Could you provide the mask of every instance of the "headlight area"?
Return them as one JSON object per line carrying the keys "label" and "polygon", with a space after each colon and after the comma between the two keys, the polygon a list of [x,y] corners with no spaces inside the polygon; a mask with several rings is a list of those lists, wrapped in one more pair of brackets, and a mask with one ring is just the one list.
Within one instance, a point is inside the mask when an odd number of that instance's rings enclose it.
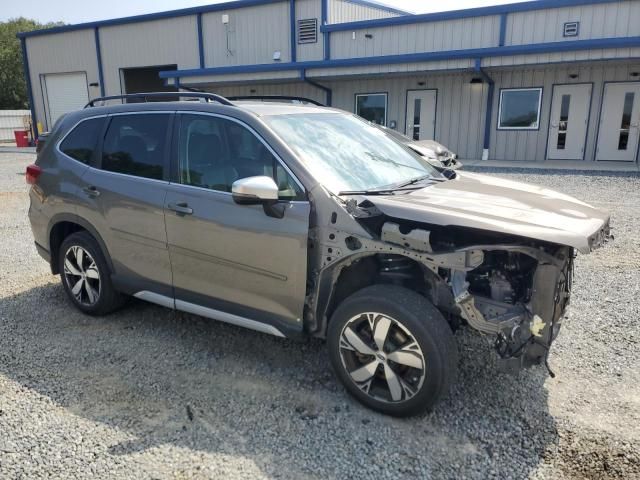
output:
{"label": "headlight area", "polygon": [[499,366],[503,371],[515,372],[522,368],[544,363],[553,377],[553,372],[548,368],[547,358],[552,344],[557,335],[570,298],[573,270],[574,249],[561,246],[553,255],[532,247],[495,246],[473,247],[485,251],[485,260],[482,265],[471,271],[452,271],[450,282],[455,304],[459,307],[459,314],[473,328],[484,334],[495,335],[495,349],[501,360]]}

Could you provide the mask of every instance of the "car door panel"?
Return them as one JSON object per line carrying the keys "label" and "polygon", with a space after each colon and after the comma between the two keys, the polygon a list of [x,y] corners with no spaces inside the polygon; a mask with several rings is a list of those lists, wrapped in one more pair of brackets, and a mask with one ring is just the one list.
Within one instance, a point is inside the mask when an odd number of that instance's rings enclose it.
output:
{"label": "car door panel", "polygon": [[[238,205],[230,193],[217,188],[230,188],[231,181],[240,176],[243,170],[254,168],[257,175],[277,170],[249,164],[246,158],[230,165],[226,163],[216,163],[227,147],[225,143],[226,133],[217,125],[211,127],[202,125],[187,139],[182,137],[183,147],[174,149],[177,156],[190,154],[198,158],[197,167],[183,169],[182,182],[197,180],[215,185],[211,188],[173,182],[169,185],[165,203],[165,219],[176,303],[187,302],[277,326],[278,331],[301,331],[306,286],[307,248],[310,206],[308,201],[284,201],[286,208],[284,218],[278,219],[266,215],[261,205]],[[205,154],[195,145],[188,144],[192,140],[208,146]],[[176,210],[176,206],[190,209],[189,214]]]}
{"label": "car door panel", "polygon": [[[166,150],[169,143],[165,133],[170,131],[171,114],[151,114],[159,121],[166,121],[166,127],[158,132],[162,143],[152,150],[145,149],[146,162],[150,165],[157,164],[166,172],[166,179],[162,178],[156,179],[139,176],[129,160],[128,168],[132,168],[131,174],[124,173],[124,168],[119,172],[104,170],[108,167],[103,160],[97,168],[89,168],[83,177],[88,205],[87,218],[100,233],[106,245],[113,264],[116,283],[130,294],[147,288],[163,295],[172,296],[171,267],[167,245],[164,217],[164,202],[168,185],[168,160]],[[124,118],[136,118],[130,123],[135,126],[150,117],[131,115],[117,115],[110,118],[110,127],[115,117],[119,123],[126,123]],[[130,127],[126,125],[122,129],[131,136]],[[103,143],[100,148],[104,153],[109,147]],[[108,126],[105,135],[110,131]]]}

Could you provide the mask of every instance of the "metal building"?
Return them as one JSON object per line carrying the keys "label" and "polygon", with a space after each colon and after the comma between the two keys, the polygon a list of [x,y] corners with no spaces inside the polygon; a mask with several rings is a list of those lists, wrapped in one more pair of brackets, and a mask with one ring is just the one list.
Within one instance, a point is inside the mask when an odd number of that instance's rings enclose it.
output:
{"label": "metal building", "polygon": [[46,131],[61,114],[83,106],[89,98],[104,95],[189,87],[230,95],[282,94],[309,97],[358,114],[419,139],[436,138],[464,158],[518,161],[637,162],[640,130],[640,0],[545,0],[416,16],[369,0],[243,0],[201,7],[54,28],[21,34],[33,118]]}

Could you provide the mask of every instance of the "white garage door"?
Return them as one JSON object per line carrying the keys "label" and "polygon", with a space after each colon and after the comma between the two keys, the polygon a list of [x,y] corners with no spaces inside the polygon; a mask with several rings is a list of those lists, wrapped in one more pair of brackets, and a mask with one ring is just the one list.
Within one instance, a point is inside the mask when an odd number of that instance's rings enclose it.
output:
{"label": "white garage door", "polygon": [[85,72],[76,72],[72,73],[52,74],[44,75],[43,87],[46,101],[47,129],[51,129],[59,117],[71,111],[80,109],[84,107],[88,101],[87,79]]}

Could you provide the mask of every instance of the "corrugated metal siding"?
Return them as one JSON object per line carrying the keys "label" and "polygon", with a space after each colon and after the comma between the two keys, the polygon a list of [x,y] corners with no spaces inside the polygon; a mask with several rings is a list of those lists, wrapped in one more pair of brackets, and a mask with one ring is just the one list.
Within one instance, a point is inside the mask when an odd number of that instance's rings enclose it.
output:
{"label": "corrugated metal siding", "polygon": [[105,83],[105,94],[110,95],[121,93],[120,76],[120,68],[177,64],[179,69],[197,68],[199,63],[196,16],[186,16],[176,18],[150,21],[132,25],[124,25],[105,27],[100,28],[100,34],[104,77]]}
{"label": "corrugated metal siding", "polygon": [[[290,62],[290,39],[289,2],[282,2],[273,4],[215,12],[204,14],[202,18],[205,54],[205,65],[209,67],[216,66],[242,65],[272,63],[274,51],[281,51],[281,63]],[[224,14],[229,15],[229,25],[224,25],[221,19]]]}
{"label": "corrugated metal siding", "polygon": [[[633,80],[629,73],[640,71],[640,62],[627,62],[621,63],[601,62],[597,64],[568,65],[534,69],[507,69],[490,72],[496,84],[492,123],[490,158],[498,160],[531,161],[540,161],[545,159],[553,84],[587,83],[594,82],[590,114],[590,118],[585,151],[585,160],[590,161],[595,158],[596,141],[604,82]],[[500,88],[518,88],[520,87],[543,87],[543,94],[540,121],[540,129],[536,131],[496,131]],[[578,74],[577,79],[570,79],[568,74]]]}
{"label": "corrugated metal siding", "polygon": [[307,72],[310,77],[335,77],[340,76],[345,77],[359,75],[377,75],[391,73],[402,73],[432,71],[468,70],[474,67],[475,63],[474,59],[463,59],[461,60],[448,60],[429,62],[424,62],[382,65],[362,66],[338,68],[329,68],[309,69]]}
{"label": "corrugated metal siding", "polygon": [[198,86],[202,84],[222,84],[231,82],[248,83],[252,83],[264,81],[295,80],[300,80],[300,73],[297,71],[283,71],[279,72],[266,72],[231,74],[209,76],[205,75],[185,78],[181,82],[182,85],[189,85]]}
{"label": "corrugated metal siding", "polygon": [[[640,2],[636,0],[620,2],[550,9],[510,14],[507,18],[506,45],[515,45],[545,42],[633,36],[640,36]],[[575,37],[563,37],[563,23],[580,21],[579,35]]]}
{"label": "corrugated metal siding", "polygon": [[227,96],[254,95],[286,95],[304,97],[323,103],[325,102],[325,96],[324,92],[315,87],[305,83],[299,82],[293,83],[264,84],[256,85],[238,85],[219,87],[210,90],[222,95]]}
{"label": "corrugated metal siding", "polygon": [[295,4],[296,12],[296,20],[316,18],[317,19],[318,31],[318,39],[317,43],[297,44],[297,60],[301,61],[322,60],[324,51],[323,36],[320,31],[321,23],[321,2],[316,0],[296,0]]}
{"label": "corrugated metal siding", "polygon": [[531,55],[520,55],[505,57],[496,57],[483,59],[482,64],[486,67],[509,66],[516,66],[538,64],[545,64],[565,62],[596,61],[598,60],[640,58],[640,47],[632,48],[608,49],[599,49],[571,52],[565,52]]}
{"label": "corrugated metal siding", "polygon": [[[436,131],[435,139],[455,150],[462,158],[477,158],[481,155],[484,126],[483,106],[486,102],[487,84],[470,84],[472,74],[467,73],[442,75],[430,75],[326,82],[333,90],[333,107],[355,112],[355,94],[365,93],[388,92],[388,122],[395,120],[397,124],[397,130],[401,132],[405,131],[406,103],[407,90],[437,89]],[[422,81],[425,85],[418,85]]]}
{"label": "corrugated metal siding", "polygon": [[[27,53],[29,59],[30,73],[34,99],[36,118],[46,129],[45,118],[45,108],[41,85],[41,75],[52,73],[79,72],[86,72],[88,83],[98,82],[97,61],[93,29],[68,32],[63,34],[43,35],[26,39]],[[89,95],[93,97],[100,94],[100,87],[89,87]]]}
{"label": "corrugated metal siding", "polygon": [[400,14],[387,11],[383,9],[369,6],[356,4],[345,0],[329,0],[329,6],[328,16],[329,23],[343,23],[355,21],[370,20],[400,16]]}
{"label": "corrugated metal siding", "polygon": [[[331,33],[331,54],[334,59],[440,51],[488,47],[497,46],[499,40],[500,22],[500,16],[487,16],[485,17],[461,19],[447,21],[374,28],[355,31],[355,40],[351,31],[341,31]],[[365,37],[370,34],[372,38]]]}

